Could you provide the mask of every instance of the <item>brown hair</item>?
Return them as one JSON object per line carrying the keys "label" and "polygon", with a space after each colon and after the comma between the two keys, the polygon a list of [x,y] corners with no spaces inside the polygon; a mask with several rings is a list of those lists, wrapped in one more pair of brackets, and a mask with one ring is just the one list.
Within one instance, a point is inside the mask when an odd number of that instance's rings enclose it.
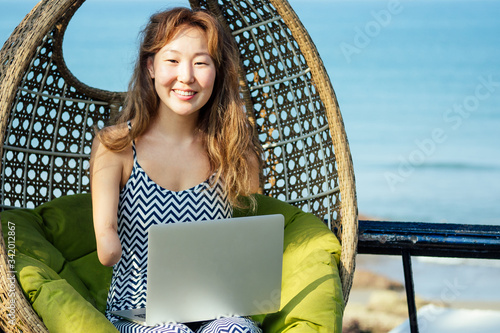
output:
{"label": "brown hair", "polygon": [[231,203],[237,207],[245,206],[241,200],[241,196],[249,196],[252,176],[250,175],[251,165],[250,159],[255,158],[261,163],[261,147],[254,133],[253,126],[248,120],[244,110],[239,90],[239,56],[237,48],[232,37],[212,15],[204,11],[178,7],[152,15],[147,26],[142,32],[142,41],[140,46],[138,59],[130,82],[124,108],[113,122],[117,124],[125,124],[128,120],[133,123],[132,129],[124,136],[122,131],[113,130],[109,126],[97,132],[98,139],[110,150],[121,151],[130,145],[131,141],[142,134],[156,116],[159,106],[159,99],[147,68],[148,59],[153,56],[176,35],[180,28],[187,25],[200,28],[206,33],[209,52],[215,64],[216,76],[212,96],[199,112],[198,129],[203,135],[212,173],[217,172],[214,182],[222,177],[225,190]]}

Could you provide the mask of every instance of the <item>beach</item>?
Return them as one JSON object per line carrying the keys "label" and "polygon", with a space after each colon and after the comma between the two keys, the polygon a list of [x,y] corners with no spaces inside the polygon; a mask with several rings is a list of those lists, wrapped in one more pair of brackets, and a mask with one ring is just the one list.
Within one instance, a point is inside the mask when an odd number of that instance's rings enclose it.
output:
{"label": "beach", "polygon": [[[366,255],[357,255],[357,266],[351,291],[344,315],[343,333],[377,333],[396,332],[402,326],[408,321],[408,309],[406,299],[406,293],[402,281],[392,279],[380,273],[375,273],[364,268],[371,265],[372,256]],[[454,313],[462,317],[458,322],[461,323],[462,328],[468,328],[471,323],[464,320],[464,316],[493,316],[489,323],[483,322],[482,332],[497,332],[500,325],[500,301],[496,299],[486,300],[482,298],[465,298],[460,296],[462,285],[450,282],[443,284],[439,297],[423,297],[417,292],[415,301],[418,311],[420,332],[429,332],[430,328],[437,326],[445,320],[441,317]],[[471,326],[469,332],[475,332],[476,326]],[[444,330],[440,333],[449,332]]]}

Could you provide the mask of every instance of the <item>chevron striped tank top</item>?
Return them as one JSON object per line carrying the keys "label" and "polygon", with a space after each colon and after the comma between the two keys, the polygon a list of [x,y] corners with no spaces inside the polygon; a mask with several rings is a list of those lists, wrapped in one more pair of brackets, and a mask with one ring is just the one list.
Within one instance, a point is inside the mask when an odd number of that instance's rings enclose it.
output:
{"label": "chevron striped tank top", "polygon": [[162,223],[173,223],[191,221],[200,221],[232,217],[232,207],[222,189],[220,181],[211,186],[213,175],[207,180],[189,189],[177,192],[163,188],[153,181],[140,166],[137,160],[135,145],[133,143],[133,155],[134,161],[132,173],[126,184],[120,193],[118,212],[118,233],[122,248],[122,256],[118,263],[114,265],[112,279],[107,301],[107,318],[113,322],[117,320],[109,311],[145,307],[146,299],[148,229],[151,225]]}

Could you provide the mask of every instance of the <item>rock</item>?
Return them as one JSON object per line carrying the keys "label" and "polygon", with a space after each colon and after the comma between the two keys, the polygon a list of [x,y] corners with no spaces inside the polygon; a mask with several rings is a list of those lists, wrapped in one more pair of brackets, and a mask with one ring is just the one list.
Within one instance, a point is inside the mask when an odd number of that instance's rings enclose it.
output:
{"label": "rock", "polygon": [[[357,270],[355,275],[349,301],[344,313],[343,329],[343,333],[386,333],[403,323],[408,317],[408,310],[404,286],[400,283],[369,271]],[[418,308],[428,303],[417,297],[416,298],[416,304]]]}
{"label": "rock", "polygon": [[357,270],[354,275],[353,284],[352,289],[373,289],[392,290],[399,291],[404,290],[403,284],[380,275],[369,271]]}

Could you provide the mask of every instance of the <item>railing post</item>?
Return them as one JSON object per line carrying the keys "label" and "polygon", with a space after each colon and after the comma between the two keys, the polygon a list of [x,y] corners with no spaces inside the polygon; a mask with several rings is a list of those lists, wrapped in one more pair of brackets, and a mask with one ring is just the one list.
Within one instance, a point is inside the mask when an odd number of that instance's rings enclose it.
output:
{"label": "railing post", "polygon": [[406,250],[402,250],[402,254],[403,264],[405,283],[405,287],[407,299],[408,309],[410,328],[411,333],[418,333],[418,328],[417,313],[415,301],[415,296],[413,278],[412,268],[411,261],[411,256],[410,251]]}

